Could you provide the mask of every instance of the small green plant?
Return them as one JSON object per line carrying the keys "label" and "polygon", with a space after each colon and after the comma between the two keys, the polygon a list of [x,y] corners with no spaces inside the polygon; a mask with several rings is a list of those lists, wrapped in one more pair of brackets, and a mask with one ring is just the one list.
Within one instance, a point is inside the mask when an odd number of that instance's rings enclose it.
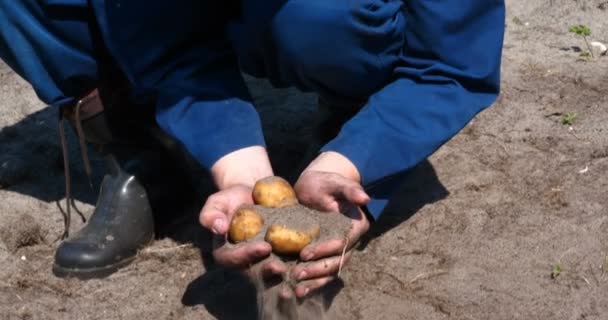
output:
{"label": "small green plant", "polygon": [[569,113],[562,115],[561,122],[564,126],[565,125],[571,126],[577,118],[578,117],[577,113]]}
{"label": "small green plant", "polygon": [[590,56],[593,58],[593,53],[589,43],[587,39],[587,37],[591,35],[591,30],[588,26],[584,25],[574,25],[569,28],[569,32],[573,33],[583,38],[584,41],[587,48],[587,52],[582,52],[581,55],[585,57]]}
{"label": "small green plant", "polygon": [[554,279],[558,277],[562,272],[562,268],[560,264],[559,263],[554,265],[551,274],[551,278]]}

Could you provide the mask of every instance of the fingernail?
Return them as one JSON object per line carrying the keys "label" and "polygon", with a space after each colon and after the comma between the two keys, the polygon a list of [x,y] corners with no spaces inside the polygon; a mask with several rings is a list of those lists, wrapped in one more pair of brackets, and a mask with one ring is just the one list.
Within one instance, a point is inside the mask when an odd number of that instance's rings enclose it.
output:
{"label": "fingernail", "polygon": [[292,296],[291,290],[288,288],[283,288],[281,291],[281,297],[284,299],[290,299]]}
{"label": "fingernail", "polygon": [[258,248],[256,249],[255,250],[255,255],[259,257],[264,256],[267,254],[267,250],[266,250],[262,248]]}
{"label": "fingernail", "polygon": [[367,195],[365,191],[361,190],[358,190],[358,196],[360,197],[365,201],[369,200],[369,196]]}
{"label": "fingernail", "polygon": [[307,296],[310,290],[309,288],[305,288],[303,292],[303,296]]}
{"label": "fingernail", "polygon": [[303,254],[303,260],[306,261],[310,260],[314,257],[314,253],[312,251],[308,251],[304,253]]}
{"label": "fingernail", "polygon": [[276,272],[282,274],[286,273],[289,270],[284,266],[279,266],[276,268]]}
{"label": "fingernail", "polygon": [[223,219],[216,219],[213,224],[212,229],[214,233],[219,234],[223,234],[225,231],[225,223]]}
{"label": "fingernail", "polygon": [[304,270],[300,272],[297,277],[298,280],[303,280],[307,275],[306,271]]}

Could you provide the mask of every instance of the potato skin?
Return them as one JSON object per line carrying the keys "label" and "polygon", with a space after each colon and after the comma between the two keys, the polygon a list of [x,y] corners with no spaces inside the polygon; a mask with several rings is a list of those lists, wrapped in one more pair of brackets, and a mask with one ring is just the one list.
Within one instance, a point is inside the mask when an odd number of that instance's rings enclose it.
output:
{"label": "potato skin", "polygon": [[258,213],[254,207],[250,206],[245,206],[238,209],[230,224],[229,235],[229,239],[234,242],[239,242],[246,241],[256,236],[262,230],[264,223],[263,217]]}
{"label": "potato skin", "polygon": [[295,230],[279,224],[272,224],[268,229],[264,239],[272,246],[273,252],[284,255],[298,255],[304,247],[305,247],[318,237],[320,230],[319,226],[313,226],[310,230],[302,231]]}
{"label": "potato skin", "polygon": [[271,176],[259,180],[255,183],[252,194],[255,203],[262,206],[272,208],[279,208],[294,205],[298,203],[296,195],[294,190],[286,180],[277,176]]}

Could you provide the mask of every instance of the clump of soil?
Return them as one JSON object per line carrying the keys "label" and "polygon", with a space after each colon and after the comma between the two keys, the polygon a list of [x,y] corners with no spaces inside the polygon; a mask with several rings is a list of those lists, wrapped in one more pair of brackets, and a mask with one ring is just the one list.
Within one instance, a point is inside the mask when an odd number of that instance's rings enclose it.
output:
{"label": "clump of soil", "polygon": [[9,252],[14,253],[19,249],[24,247],[33,246],[44,242],[44,238],[41,227],[35,219],[30,214],[23,214],[12,219],[0,227],[0,238],[5,245]]}

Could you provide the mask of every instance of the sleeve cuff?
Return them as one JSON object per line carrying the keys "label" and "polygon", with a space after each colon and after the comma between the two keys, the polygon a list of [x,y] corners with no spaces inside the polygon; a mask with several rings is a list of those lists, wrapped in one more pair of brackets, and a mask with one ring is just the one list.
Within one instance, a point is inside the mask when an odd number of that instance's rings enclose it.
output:
{"label": "sleeve cuff", "polygon": [[216,161],[227,154],[240,149],[253,146],[265,146],[260,120],[256,110],[250,102],[236,98],[214,101],[196,101],[192,98],[185,98],[175,103],[158,104],[164,107],[158,109],[157,118],[159,125],[169,134],[181,142],[197,161],[206,169],[210,169]]}

